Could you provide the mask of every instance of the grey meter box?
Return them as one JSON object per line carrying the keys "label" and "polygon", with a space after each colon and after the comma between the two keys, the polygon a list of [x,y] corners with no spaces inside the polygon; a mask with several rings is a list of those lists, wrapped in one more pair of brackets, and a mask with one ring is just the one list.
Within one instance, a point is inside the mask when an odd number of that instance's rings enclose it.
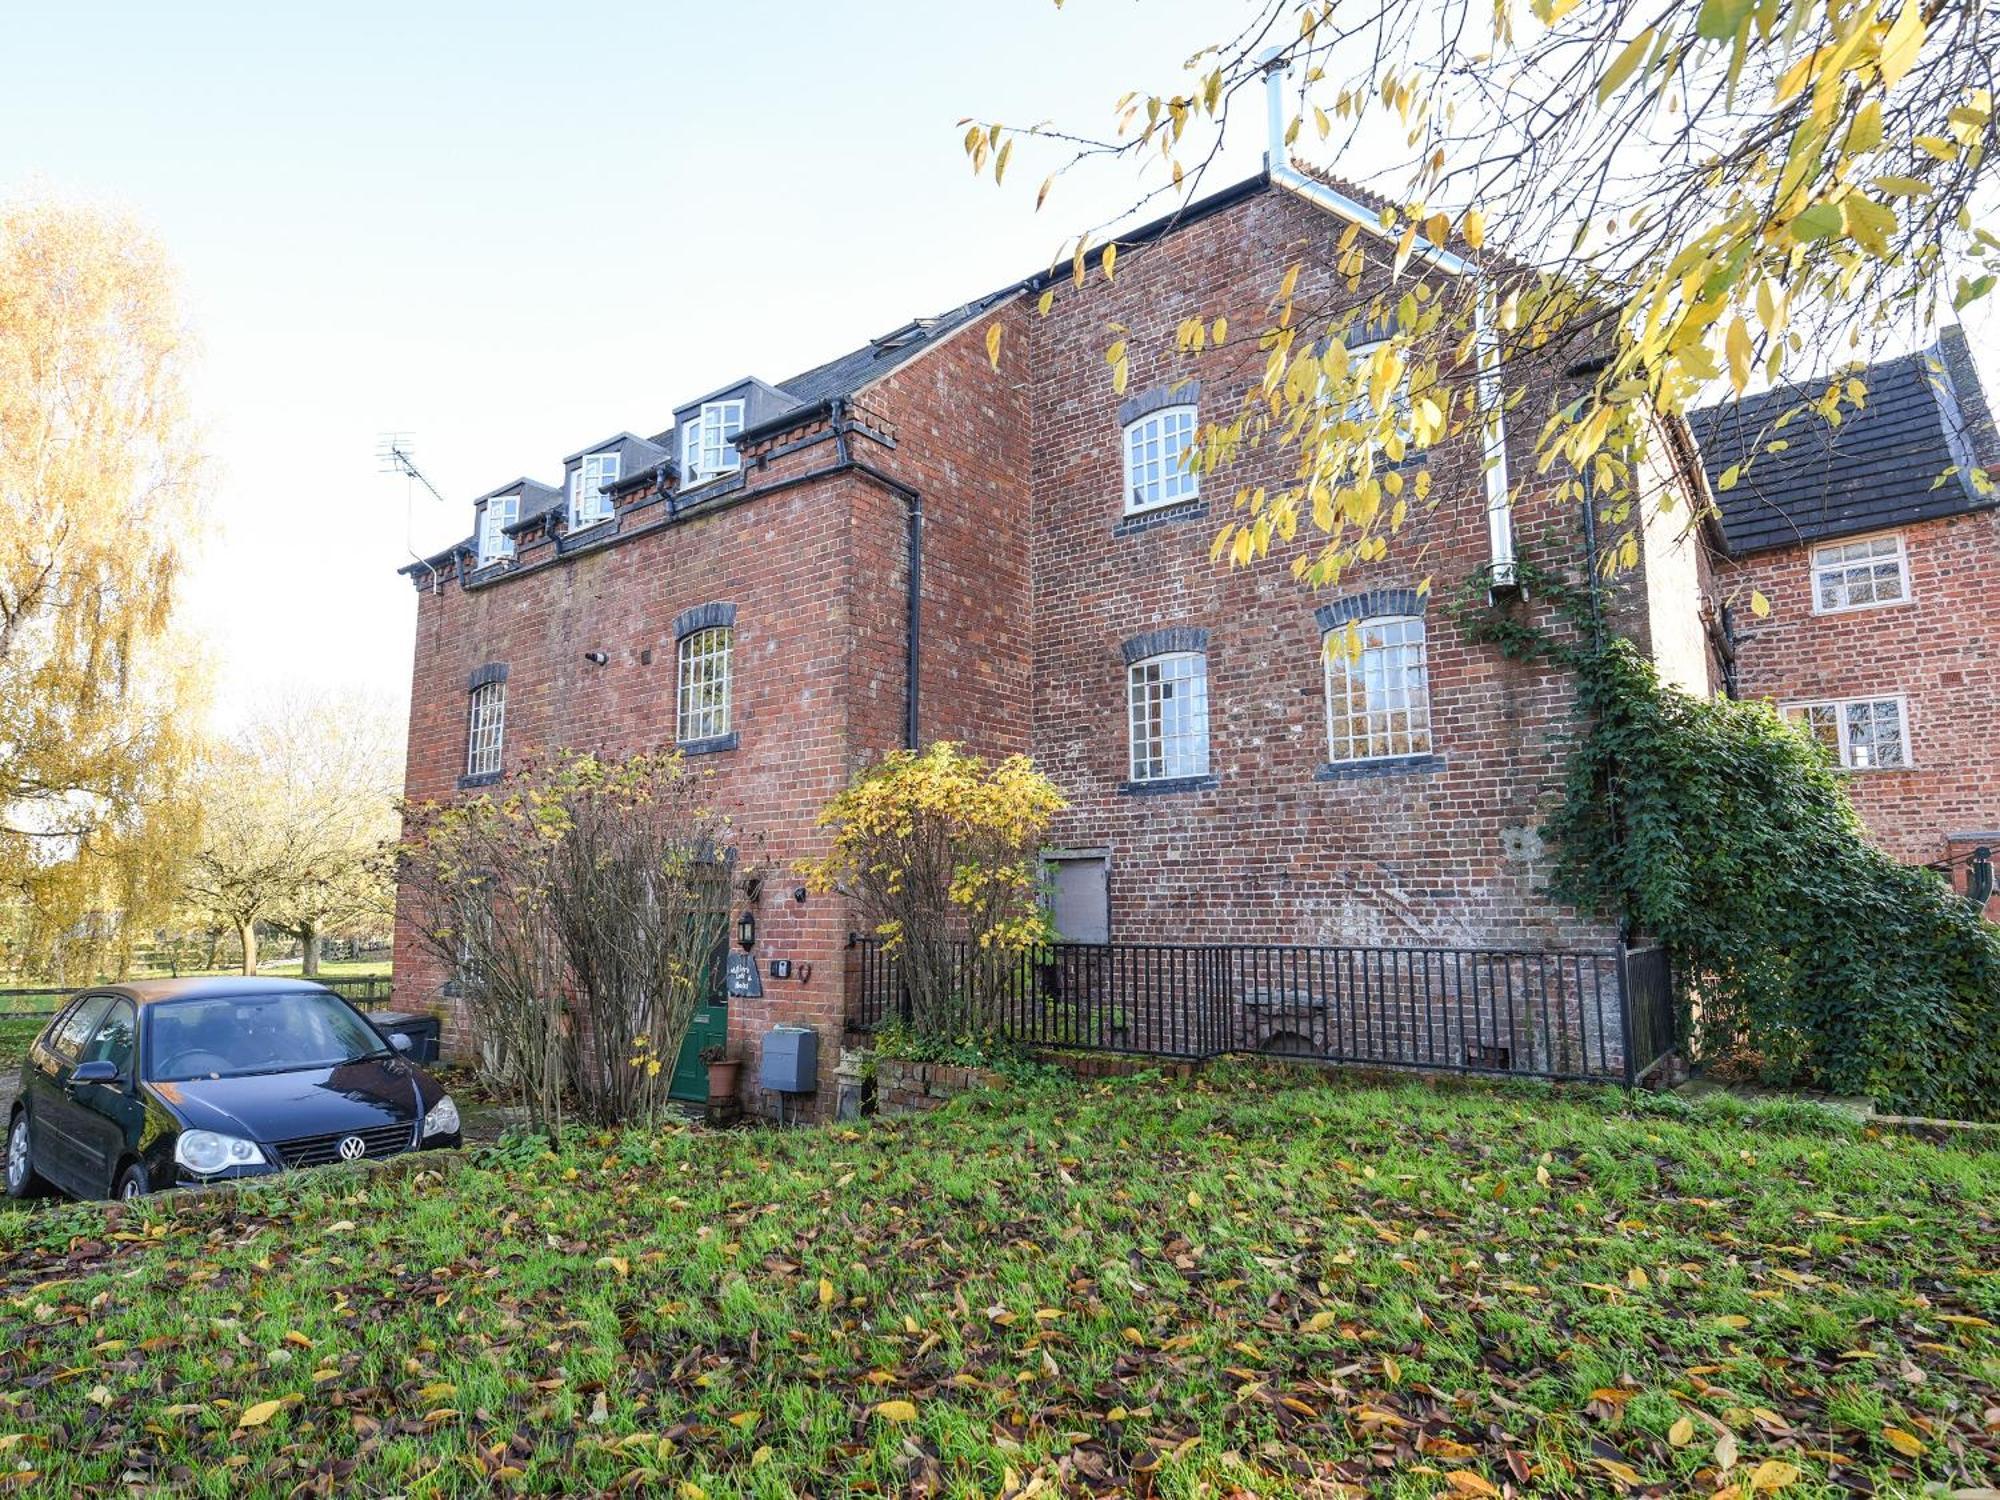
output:
{"label": "grey meter box", "polygon": [[811,1029],[780,1025],[767,1032],[763,1041],[760,1082],[763,1089],[784,1093],[814,1093],[817,1088],[817,1033]]}

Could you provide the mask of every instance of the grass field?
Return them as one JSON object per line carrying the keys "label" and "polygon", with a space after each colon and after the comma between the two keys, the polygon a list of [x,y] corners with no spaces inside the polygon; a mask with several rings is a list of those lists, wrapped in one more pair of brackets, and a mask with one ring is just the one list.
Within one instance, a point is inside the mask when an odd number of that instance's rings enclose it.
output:
{"label": "grass field", "polygon": [[66,1208],[0,1218],[0,1467],[60,1493],[156,1485],[198,1494],[563,1494],[660,1485],[680,1499],[808,1494],[1268,1496],[1686,1493],[1915,1494],[2000,1485],[2000,1156],[1864,1135],[1811,1111],[1638,1112],[1613,1093],[1370,1087],[1228,1066],[1195,1083],[1035,1084],[968,1099],[929,1119],[789,1131],[636,1133],[574,1142],[562,1155],[507,1145],[416,1177],[329,1170],[163,1209]]}

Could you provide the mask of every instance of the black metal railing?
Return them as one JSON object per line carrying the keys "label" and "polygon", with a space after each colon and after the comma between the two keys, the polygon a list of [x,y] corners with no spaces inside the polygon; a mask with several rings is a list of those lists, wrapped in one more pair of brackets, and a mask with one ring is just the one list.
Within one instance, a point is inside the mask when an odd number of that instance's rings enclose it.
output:
{"label": "black metal railing", "polygon": [[[0,988],[0,1020],[43,1019],[53,1017],[75,996],[94,986],[79,985],[67,987],[28,987]],[[364,1010],[390,999],[392,981],[389,976],[377,976],[321,978],[314,981],[341,994],[357,1007]],[[164,978],[170,976],[155,975],[148,978]],[[111,984],[125,981],[106,981]],[[270,976],[293,978],[298,976]]]}
{"label": "black metal railing", "polygon": [[1628,949],[1623,956],[1621,984],[1627,1027],[1628,1083],[1643,1079],[1677,1048],[1677,1016],[1667,950],[1661,945],[1648,945]]}
{"label": "black metal railing", "polygon": [[[1232,1052],[1257,1052],[1344,1063],[1566,1080],[1635,1081],[1674,1046],[1671,986],[1663,949],[1553,950],[1266,945],[1054,944],[1022,955],[996,956],[959,943],[951,948],[946,989],[956,1010],[977,1012],[982,1027],[1022,1045],[1195,1060]],[[850,938],[850,1015],[861,1030],[912,1013],[899,962],[876,938]]]}

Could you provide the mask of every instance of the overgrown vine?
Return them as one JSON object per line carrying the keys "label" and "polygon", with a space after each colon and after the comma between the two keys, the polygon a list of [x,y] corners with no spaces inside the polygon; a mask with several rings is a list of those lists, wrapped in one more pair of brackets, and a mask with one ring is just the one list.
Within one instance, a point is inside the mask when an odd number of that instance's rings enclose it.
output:
{"label": "overgrown vine", "polygon": [[1933,873],[1901,864],[1873,844],[1849,800],[1842,775],[1823,751],[1763,703],[1698,698],[1665,684],[1632,642],[1597,628],[1591,593],[1557,572],[1526,564],[1522,578],[1531,597],[1554,604],[1555,629],[1530,618],[1518,604],[1488,604],[1483,579],[1471,578],[1448,606],[1467,638],[1515,660],[1541,660],[1569,669],[1576,677],[1574,742],[1562,799],[1542,830],[1556,856],[1550,892],[1601,918],[1618,919],[1666,944],[1672,954],[1692,1046],[1699,1061],[1749,1069],[1765,1081],[1867,1095],[1886,1108],[1923,1114],[1994,1118],[2000,1106],[2000,932]]}

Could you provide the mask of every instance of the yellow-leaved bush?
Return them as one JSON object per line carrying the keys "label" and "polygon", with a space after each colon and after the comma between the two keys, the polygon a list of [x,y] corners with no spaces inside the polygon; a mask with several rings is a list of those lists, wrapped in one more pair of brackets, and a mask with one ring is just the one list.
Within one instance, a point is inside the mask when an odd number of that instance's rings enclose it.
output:
{"label": "yellow-leaved bush", "polygon": [[862,772],[822,810],[818,822],[833,833],[829,853],[800,867],[815,890],[848,894],[896,961],[907,997],[908,1020],[920,1033],[941,1037],[981,1037],[992,1029],[993,1006],[1012,966],[1052,934],[1040,895],[1040,849],[1051,819],[1067,805],[1057,787],[1024,756],[1011,756],[993,764],[943,740],[921,751],[897,750]]}

